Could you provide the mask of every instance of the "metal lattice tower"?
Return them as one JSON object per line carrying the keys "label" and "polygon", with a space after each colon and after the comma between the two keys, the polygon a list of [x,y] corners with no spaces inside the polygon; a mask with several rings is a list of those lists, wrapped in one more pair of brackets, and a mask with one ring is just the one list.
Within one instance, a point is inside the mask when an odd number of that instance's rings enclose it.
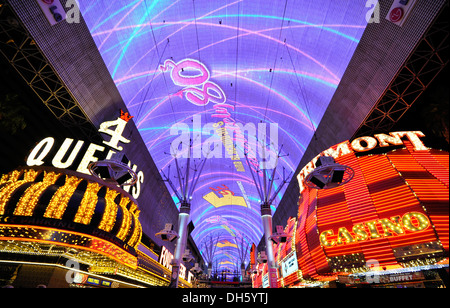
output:
{"label": "metal lattice tower", "polygon": [[90,140],[100,142],[102,139],[97,130],[72,94],[51,65],[8,3],[4,1],[0,1],[0,53],[17,72],[30,88],[42,102],[63,125],[75,134],[80,134]]}
{"label": "metal lattice tower", "polygon": [[447,3],[440,14],[419,42],[414,50],[398,72],[373,108],[352,138],[356,138],[360,136],[369,135],[379,132],[385,132],[390,130],[406,113],[429,86],[439,73],[445,68],[449,61],[448,50],[449,25],[447,20],[448,16],[449,4]]}

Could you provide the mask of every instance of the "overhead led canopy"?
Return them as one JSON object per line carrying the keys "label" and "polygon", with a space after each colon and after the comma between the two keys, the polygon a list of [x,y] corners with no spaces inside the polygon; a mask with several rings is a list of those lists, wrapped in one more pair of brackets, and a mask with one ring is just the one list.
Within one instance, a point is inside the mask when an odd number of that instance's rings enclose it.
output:
{"label": "overhead led canopy", "polygon": [[[195,227],[193,237],[200,248],[207,234],[220,233],[222,241],[233,243],[244,237],[248,243],[259,243],[263,233],[259,208],[260,202],[249,168],[268,170],[270,175],[275,163],[280,164],[274,176],[282,178],[283,166],[288,172],[295,171],[332,97],[365,29],[369,10],[364,1],[238,0],[136,0],[132,1],[118,0],[79,0],[80,9],[108,69],[124,100],[157,167],[164,170],[174,162],[174,155],[184,160],[192,143],[191,159],[209,158],[193,195],[191,216]],[[229,245],[218,248],[218,267],[230,268],[228,262],[237,263],[237,247]],[[284,193],[282,188],[271,209],[275,210]],[[282,146],[283,156],[278,160],[274,159]]]}

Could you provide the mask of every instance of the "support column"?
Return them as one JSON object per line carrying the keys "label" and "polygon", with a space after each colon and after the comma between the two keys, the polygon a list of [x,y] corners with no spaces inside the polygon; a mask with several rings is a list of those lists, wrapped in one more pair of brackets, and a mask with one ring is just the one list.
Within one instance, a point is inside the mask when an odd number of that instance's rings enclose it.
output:
{"label": "support column", "polygon": [[265,242],[266,246],[266,251],[268,267],[269,279],[269,288],[277,288],[277,271],[276,264],[274,256],[272,241],[270,238],[272,235],[272,215],[271,210],[269,204],[261,204],[261,216],[263,224]]}
{"label": "support column", "polygon": [[176,244],[174,256],[172,262],[172,273],[171,282],[169,287],[174,288],[178,288],[179,280],[180,267],[182,260],[183,255],[186,249],[188,233],[187,227],[189,222],[190,214],[190,203],[182,203],[180,209],[178,220],[178,238]]}

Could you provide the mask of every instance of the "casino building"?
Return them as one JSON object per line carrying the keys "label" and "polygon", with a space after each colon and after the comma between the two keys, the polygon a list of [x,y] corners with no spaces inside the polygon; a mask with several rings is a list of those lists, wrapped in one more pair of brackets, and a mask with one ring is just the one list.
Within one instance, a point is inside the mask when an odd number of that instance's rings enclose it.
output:
{"label": "casino building", "polygon": [[371,1],[209,0],[0,0],[0,288],[209,288],[222,287],[247,288],[391,288],[410,287],[439,288],[448,286],[449,231],[448,80],[448,1],[390,0]]}
{"label": "casino building", "polygon": [[[2,260],[2,274],[4,278],[8,277],[22,287],[34,287],[39,284],[48,287],[70,286],[75,287],[133,287],[166,286],[171,272],[158,262],[158,255],[142,242],[142,229],[139,219],[139,210],[135,200],[125,191],[117,187],[100,182],[94,177],[50,167],[38,167],[17,169],[2,177],[0,185],[2,223],[0,228]],[[182,284],[191,287],[192,274],[188,276]]]}
{"label": "casino building", "polygon": [[[336,162],[352,168],[354,175],[350,182],[341,186],[323,190],[305,184],[306,174],[314,169],[307,166],[298,174],[301,193],[298,204],[298,216],[289,218],[284,232],[289,235],[285,242],[275,245],[276,256],[280,271],[278,285],[285,287],[320,284],[329,285],[330,281],[353,287],[407,287],[442,286],[448,266],[449,225],[448,218],[448,152],[425,147],[418,137],[424,135],[420,132],[396,132],[389,135],[379,134],[375,137],[365,136],[338,144],[321,153],[335,157]],[[254,286],[261,286],[267,279],[267,264],[260,263],[254,276]],[[400,136],[409,135],[409,140],[401,141]],[[317,162],[318,156],[309,163],[313,167]]]}

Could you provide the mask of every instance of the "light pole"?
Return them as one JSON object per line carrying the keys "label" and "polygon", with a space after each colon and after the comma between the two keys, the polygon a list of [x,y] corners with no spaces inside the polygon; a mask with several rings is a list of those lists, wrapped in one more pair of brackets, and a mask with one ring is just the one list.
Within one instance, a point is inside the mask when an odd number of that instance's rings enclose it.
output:
{"label": "light pole", "polygon": [[179,281],[180,267],[182,260],[183,255],[186,249],[187,240],[188,236],[188,232],[187,227],[189,222],[190,216],[190,203],[182,202],[181,204],[180,211],[178,217],[178,238],[176,242],[175,252],[172,261],[172,275],[171,280],[170,287],[177,288]]}
{"label": "light pole", "polygon": [[[285,174],[285,169],[283,166],[283,178],[281,183],[273,194],[271,196],[271,192],[274,185],[275,177],[279,158],[281,157],[278,152],[275,165],[270,176],[265,168],[265,161],[263,161],[263,170],[257,170],[254,172],[249,162],[247,153],[245,156],[252,175],[253,180],[261,200],[261,215],[264,233],[264,236],[266,248],[266,253],[268,266],[269,280],[269,284],[270,288],[277,288],[277,268],[274,256],[272,241],[271,239],[272,235],[272,215],[271,206],[274,200],[283,187],[288,181],[292,173],[292,171],[287,177]],[[262,180],[259,178],[262,172]]]}
{"label": "light pole", "polygon": [[191,141],[188,151],[188,155],[186,165],[186,169],[184,174],[178,162],[178,156],[176,152],[173,156],[175,160],[175,164],[177,171],[177,176],[179,183],[179,191],[170,178],[170,164],[168,168],[168,173],[167,177],[161,169],[161,171],[164,181],[168,182],[181,204],[178,219],[178,237],[176,243],[174,255],[172,262],[172,275],[169,287],[176,288],[178,287],[179,279],[180,267],[186,247],[188,235],[188,231],[187,227],[190,219],[190,214],[191,206],[190,201],[204,166],[208,157],[205,158],[197,165],[194,160],[194,166],[192,178],[190,178],[191,162],[191,155],[192,143]]}

